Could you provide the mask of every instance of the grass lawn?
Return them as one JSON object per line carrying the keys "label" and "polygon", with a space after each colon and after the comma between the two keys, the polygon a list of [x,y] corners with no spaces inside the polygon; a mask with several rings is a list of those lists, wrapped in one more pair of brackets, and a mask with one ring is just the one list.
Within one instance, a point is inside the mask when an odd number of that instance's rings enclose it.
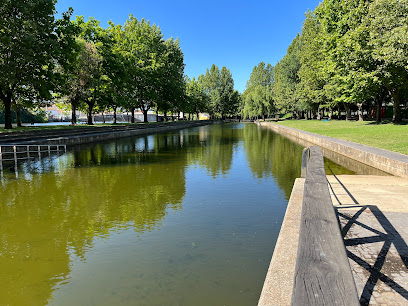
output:
{"label": "grass lawn", "polygon": [[341,121],[335,120],[329,121],[307,120],[286,120],[278,122],[279,124],[306,131],[359,143],[388,150],[397,152],[408,155],[408,125],[396,125],[389,123],[376,124],[375,122],[367,121],[362,122],[356,121]]}

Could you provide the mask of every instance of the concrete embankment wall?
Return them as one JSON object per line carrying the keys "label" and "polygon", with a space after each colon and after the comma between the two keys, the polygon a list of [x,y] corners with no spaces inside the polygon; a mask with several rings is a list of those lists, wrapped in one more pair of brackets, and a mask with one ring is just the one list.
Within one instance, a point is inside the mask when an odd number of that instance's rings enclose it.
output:
{"label": "concrete embankment wall", "polygon": [[257,306],[284,305],[290,305],[291,301],[295,275],[295,271],[299,239],[299,235],[305,178],[297,178],[294,184],[280,232],[275,247],[270,265],[267,274],[259,301]]}
{"label": "concrete embankment wall", "polygon": [[126,130],[116,131],[112,131],[100,133],[97,132],[80,135],[81,131],[79,129],[77,135],[63,136],[59,137],[55,136],[38,139],[31,141],[21,143],[24,144],[47,144],[51,145],[62,144],[68,145],[68,146],[114,139],[126,137],[150,134],[161,133],[165,132],[178,130],[206,125],[215,123],[211,121],[198,121],[196,122],[181,122],[178,124],[167,125],[165,124],[157,126],[155,125],[150,126],[148,125],[142,126],[139,128]]}
{"label": "concrete embankment wall", "polygon": [[265,122],[258,122],[258,125],[272,130],[285,136],[293,137],[300,140],[304,140],[308,142],[342,155],[396,176],[408,178],[408,156],[402,154],[381,149],[359,144],[353,142],[316,134],[280,125],[275,123]]}

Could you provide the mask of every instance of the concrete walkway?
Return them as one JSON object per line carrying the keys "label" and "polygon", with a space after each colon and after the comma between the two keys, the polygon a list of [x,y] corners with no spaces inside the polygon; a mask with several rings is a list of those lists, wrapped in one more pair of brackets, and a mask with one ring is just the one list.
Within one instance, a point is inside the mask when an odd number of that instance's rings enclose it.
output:
{"label": "concrete walkway", "polygon": [[374,176],[354,176],[340,175],[338,176],[327,176],[332,197],[333,204],[336,208],[341,226],[350,263],[362,305],[408,305],[408,179],[394,177]]}

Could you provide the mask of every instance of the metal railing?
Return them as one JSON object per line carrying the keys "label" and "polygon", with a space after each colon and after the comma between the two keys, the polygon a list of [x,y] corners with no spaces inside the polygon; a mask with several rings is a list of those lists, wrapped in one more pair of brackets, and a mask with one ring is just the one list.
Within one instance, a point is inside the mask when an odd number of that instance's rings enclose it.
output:
{"label": "metal railing", "polygon": [[358,295],[348,260],[343,239],[341,235],[337,217],[332,203],[325,171],[323,155],[321,150],[317,145],[303,150],[302,163],[302,177],[306,177],[303,198],[298,250],[292,299],[292,305],[359,305]]}
{"label": "metal railing", "polygon": [[46,144],[36,145],[8,145],[0,144],[0,172],[3,177],[3,172],[5,167],[13,167],[17,169],[19,163],[29,160],[37,159],[41,161],[42,158],[49,157],[56,152],[57,154],[66,153],[66,145],[50,145]]}

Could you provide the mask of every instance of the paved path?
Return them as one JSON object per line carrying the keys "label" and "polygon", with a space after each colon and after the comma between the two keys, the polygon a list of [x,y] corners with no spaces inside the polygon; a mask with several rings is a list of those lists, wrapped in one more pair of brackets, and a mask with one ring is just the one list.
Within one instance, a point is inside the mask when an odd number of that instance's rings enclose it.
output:
{"label": "paved path", "polygon": [[337,176],[327,176],[333,203],[337,210],[350,263],[362,305],[408,305],[408,179],[378,176],[354,176],[341,175]]}

